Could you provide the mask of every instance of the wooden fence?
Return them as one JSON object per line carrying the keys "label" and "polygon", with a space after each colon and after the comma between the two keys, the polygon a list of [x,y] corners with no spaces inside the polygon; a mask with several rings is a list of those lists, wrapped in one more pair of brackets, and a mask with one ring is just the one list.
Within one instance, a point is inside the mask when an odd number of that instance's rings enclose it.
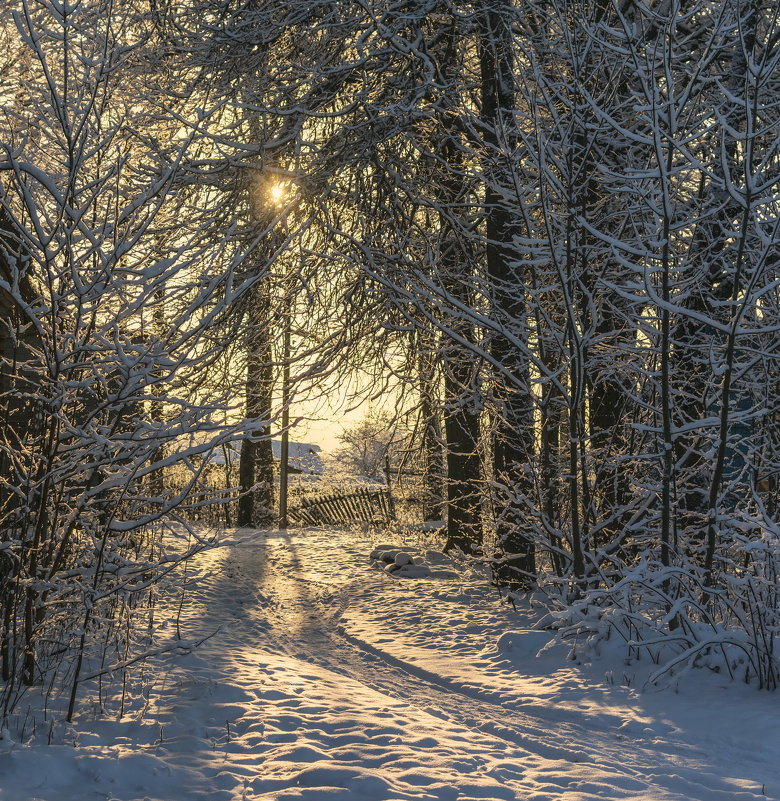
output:
{"label": "wooden fence", "polygon": [[396,517],[393,499],[387,487],[360,488],[347,492],[311,497],[304,500],[289,510],[290,521],[296,524],[315,525],[327,525],[344,524],[352,522],[362,522],[372,524],[380,524],[392,521]]}

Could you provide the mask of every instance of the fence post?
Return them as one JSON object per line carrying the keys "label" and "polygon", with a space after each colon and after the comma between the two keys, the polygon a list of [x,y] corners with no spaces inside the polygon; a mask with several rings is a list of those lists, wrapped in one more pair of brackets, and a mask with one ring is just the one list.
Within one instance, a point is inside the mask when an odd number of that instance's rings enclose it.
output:
{"label": "fence post", "polygon": [[388,514],[390,520],[397,520],[396,514],[395,505],[392,493],[390,476],[391,472],[390,467],[389,456],[386,452],[385,457],[385,464],[384,469],[386,481],[387,492]]}

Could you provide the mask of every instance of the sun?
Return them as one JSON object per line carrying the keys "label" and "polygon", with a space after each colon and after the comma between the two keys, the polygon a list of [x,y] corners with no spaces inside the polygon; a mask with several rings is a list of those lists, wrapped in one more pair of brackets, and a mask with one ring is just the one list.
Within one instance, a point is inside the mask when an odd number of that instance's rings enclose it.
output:
{"label": "sun", "polygon": [[284,200],[287,194],[287,188],[284,182],[278,182],[278,181],[271,184],[268,191],[271,202],[275,205],[281,204]]}

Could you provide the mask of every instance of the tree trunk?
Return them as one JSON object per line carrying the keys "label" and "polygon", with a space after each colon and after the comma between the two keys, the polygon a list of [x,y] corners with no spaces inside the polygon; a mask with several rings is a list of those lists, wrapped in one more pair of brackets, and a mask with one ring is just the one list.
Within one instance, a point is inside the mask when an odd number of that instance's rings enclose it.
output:
{"label": "tree trunk", "polygon": [[[239,478],[241,494],[238,505],[237,522],[240,527],[267,527],[273,525],[275,519],[274,506],[274,470],[272,444],[270,438],[270,422],[272,410],[272,392],[273,388],[272,357],[269,326],[264,320],[251,326],[247,342],[245,418],[258,421],[258,426],[242,441],[239,465]],[[250,310],[249,318],[265,318],[264,310],[267,300],[261,286],[253,293],[254,309]]]}
{"label": "tree trunk", "polygon": [[444,485],[443,444],[441,426],[439,420],[440,413],[435,388],[437,378],[432,350],[430,344],[431,332],[423,328],[419,333],[418,369],[420,393],[420,416],[422,432],[423,472],[423,521],[436,521],[442,519],[444,510]]}
{"label": "tree trunk", "polygon": [[457,21],[447,7],[435,19],[441,20],[442,30],[436,41],[435,55],[439,66],[439,80],[446,89],[439,101],[439,114],[432,144],[436,158],[431,159],[432,178],[437,184],[439,200],[439,279],[445,296],[451,303],[450,315],[443,322],[444,418],[447,476],[447,536],[445,551],[456,547],[469,554],[482,545],[482,470],[478,447],[480,432],[479,416],[483,405],[478,381],[479,361],[470,345],[474,340],[474,327],[459,309],[471,307],[475,255],[466,217],[472,198],[473,183],[465,173],[465,160],[462,141],[463,133],[459,126],[460,99],[457,94],[462,72],[460,45],[462,38]]}
{"label": "tree trunk", "polygon": [[484,131],[487,184],[485,192],[486,222],[486,264],[494,318],[503,331],[492,335],[490,349],[494,364],[504,368],[494,373],[494,396],[496,419],[493,447],[494,499],[498,543],[505,556],[497,575],[500,581],[513,587],[531,589],[536,575],[534,539],[527,521],[532,489],[528,474],[534,448],[534,407],[530,389],[530,377],[526,341],[526,296],[524,271],[513,241],[520,229],[513,177],[513,166],[518,144],[515,119],[516,103],[511,25],[514,6],[507,0],[495,0],[482,12],[480,38],[481,114]]}

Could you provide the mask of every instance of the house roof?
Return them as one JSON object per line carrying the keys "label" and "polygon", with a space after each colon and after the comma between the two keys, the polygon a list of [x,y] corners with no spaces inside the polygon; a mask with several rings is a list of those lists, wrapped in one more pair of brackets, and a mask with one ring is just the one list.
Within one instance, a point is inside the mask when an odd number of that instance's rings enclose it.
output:
{"label": "house roof", "polygon": [[[317,475],[321,475],[324,471],[324,464],[321,454],[320,445],[290,441],[288,451],[288,463],[292,471]],[[209,461],[213,464],[225,464],[224,452],[220,448],[214,450]],[[230,461],[238,460],[241,446],[241,442],[232,442],[228,447],[230,451]],[[272,450],[274,459],[279,460],[281,456],[281,440],[272,440]]]}
{"label": "house roof", "polygon": [[[288,463],[291,469],[300,471],[300,472],[319,475],[324,472],[324,464],[320,453],[321,449],[317,444],[303,443],[290,441],[288,444]],[[277,460],[281,458],[281,440],[272,440],[273,457]]]}

